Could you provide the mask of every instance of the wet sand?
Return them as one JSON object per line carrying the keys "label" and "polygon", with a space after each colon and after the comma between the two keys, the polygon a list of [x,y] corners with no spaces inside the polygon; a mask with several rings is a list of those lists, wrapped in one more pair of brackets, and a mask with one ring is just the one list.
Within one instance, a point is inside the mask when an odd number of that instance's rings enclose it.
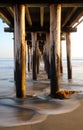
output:
{"label": "wet sand", "polygon": [[[21,104],[21,102],[20,100],[18,104],[18,99],[17,98],[17,102],[12,102],[15,100],[5,99],[1,99],[2,101],[2,107],[0,104],[0,121],[2,120],[2,123],[3,127],[0,127],[0,130],[20,130],[18,129],[23,130],[83,130],[83,96],[82,94],[78,94],[77,98],[80,103],[80,105],[75,109],[65,113],[65,111],[63,114],[63,110],[61,114],[55,114],[55,113],[51,115],[48,114],[48,115],[46,118],[44,113],[44,115],[40,114],[39,116],[36,110],[35,112],[35,109],[31,111],[31,107],[29,110],[27,106],[26,108],[26,103],[24,103],[24,105]],[[18,105],[20,106],[20,103],[22,106],[25,106],[21,108],[23,109],[19,109]],[[3,120],[2,119],[3,115],[2,114],[6,115],[5,116],[5,120]],[[55,105],[59,108],[60,106],[61,108],[60,104]],[[33,119],[30,118],[34,115]],[[35,121],[39,121],[40,122],[35,122]],[[68,106],[71,106],[71,102],[70,105]],[[9,123],[9,126],[8,125],[7,123]],[[74,103],[73,101],[72,103]],[[12,108],[12,112],[11,110]],[[34,120],[34,124],[33,122]],[[64,102],[63,103],[64,105]],[[47,109],[48,111],[48,108]],[[9,122],[8,121],[9,119]]]}
{"label": "wet sand", "polygon": [[[61,89],[77,90],[79,93],[73,97],[69,98],[71,99],[63,100],[53,100],[48,97],[47,96],[50,90],[49,88],[50,84],[49,80],[48,80],[46,75],[45,72],[41,71],[40,70],[40,74],[38,76],[38,80],[36,81],[31,80],[32,76],[31,77],[31,72],[27,74],[27,81],[26,79],[27,87],[27,93],[28,97],[25,99],[24,100],[18,99],[15,96],[15,89],[13,80],[4,80],[4,84],[2,81],[2,85],[0,84],[1,87],[0,92],[0,130],[83,130],[83,89],[82,78],[81,76],[81,80],[76,80],[68,81],[65,74],[61,77],[61,85],[60,83]],[[30,97],[30,95],[33,95],[33,97]]]}

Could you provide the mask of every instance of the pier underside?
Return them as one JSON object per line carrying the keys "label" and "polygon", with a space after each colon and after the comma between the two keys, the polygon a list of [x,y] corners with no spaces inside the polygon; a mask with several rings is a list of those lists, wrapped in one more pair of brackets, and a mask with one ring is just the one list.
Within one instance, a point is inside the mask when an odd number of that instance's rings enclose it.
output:
{"label": "pier underside", "polygon": [[[16,96],[19,98],[25,98],[26,96],[26,44],[28,47],[28,69],[30,72],[30,68],[32,70],[33,80],[37,80],[37,76],[39,72],[40,57],[43,55],[44,58],[45,70],[47,73],[48,77],[50,80],[50,94],[53,98],[60,89],[60,73],[62,73],[61,43],[61,40],[66,40],[67,52],[67,61],[68,79],[72,79],[72,73],[71,52],[71,35],[70,37],[71,32],[76,32],[77,30],[77,26],[83,19],[81,19],[83,15],[83,2],[80,0],[79,3],[75,0],[72,4],[72,1],[67,1],[61,2],[61,0],[57,2],[51,1],[46,2],[44,1],[41,2],[36,0],[34,1],[32,0],[27,2],[26,0],[24,1],[20,1],[18,0],[18,2],[12,1],[8,1],[0,2],[0,16],[3,20],[5,22],[10,26],[4,29],[5,32],[13,32],[14,34],[14,60],[15,62],[14,77],[16,89]],[[30,59],[29,55],[31,55]],[[77,23],[76,25],[74,24]]]}

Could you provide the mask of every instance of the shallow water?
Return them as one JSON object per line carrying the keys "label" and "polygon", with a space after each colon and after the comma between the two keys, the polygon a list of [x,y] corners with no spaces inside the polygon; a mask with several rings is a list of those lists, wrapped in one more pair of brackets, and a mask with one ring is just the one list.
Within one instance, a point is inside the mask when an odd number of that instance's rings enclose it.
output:
{"label": "shallow water", "polygon": [[[32,80],[32,73],[26,71],[26,77],[27,95],[28,96],[27,98],[23,99],[17,99],[15,94],[14,75],[14,63],[13,59],[0,59],[0,113],[1,117],[0,122],[0,127],[10,127],[15,126],[32,124],[40,122],[46,119],[47,116],[45,115],[53,114],[57,114],[66,113],[75,110],[80,105],[76,96],[76,99],[58,100],[49,98],[48,95],[50,92],[50,82],[47,78],[46,72],[42,71],[44,67],[43,63],[40,64],[40,74],[38,74],[38,79],[35,81]],[[74,60],[72,63],[73,79],[69,81],[68,82],[67,75],[67,65],[65,59],[63,62],[63,75],[61,75],[61,78],[60,89],[69,89],[76,90],[80,92],[78,96],[80,97],[78,98],[83,98],[83,96],[79,96],[81,94],[83,94],[83,60]],[[28,97],[30,96],[32,96],[33,97]]]}
{"label": "shallow water", "polygon": [[[14,77],[14,60],[12,59],[0,59],[0,96],[5,95],[7,93],[8,96],[9,92],[10,90],[10,93],[15,93]],[[81,59],[82,60],[78,60],[74,59],[76,60],[72,60],[72,80],[68,81],[67,76],[67,65],[66,60],[63,60],[63,75],[61,75],[61,88],[65,87],[66,89],[68,85],[69,86],[71,87],[71,83],[74,87],[73,87],[74,89],[76,85],[76,88],[80,91],[81,91],[81,87],[83,90],[82,86],[83,88],[83,60]],[[36,81],[31,81],[32,77],[32,72],[27,72],[26,70],[26,79],[27,89],[29,92],[33,90],[34,92],[36,89],[37,93],[40,89],[41,92],[41,90],[46,88],[50,85],[50,81],[47,78],[47,77],[46,73],[42,71],[44,67],[43,63],[41,63],[40,66],[40,74],[38,76],[38,80]],[[43,87],[38,87],[40,86],[36,84],[38,83],[43,84]],[[33,88],[34,87],[30,87],[33,86],[33,83],[37,86]],[[80,86],[78,89],[77,86]],[[27,71],[27,68],[26,69]]]}

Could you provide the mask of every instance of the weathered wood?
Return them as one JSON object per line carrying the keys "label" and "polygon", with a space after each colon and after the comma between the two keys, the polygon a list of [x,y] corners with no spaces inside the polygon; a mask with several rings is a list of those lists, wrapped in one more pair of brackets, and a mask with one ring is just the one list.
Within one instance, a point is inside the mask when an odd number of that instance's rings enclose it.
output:
{"label": "weathered wood", "polygon": [[78,2],[80,3],[71,3],[65,4],[67,3],[63,4],[62,3],[62,7],[66,8],[75,7],[83,7],[83,1],[82,3]]}
{"label": "weathered wood", "polygon": [[50,55],[49,57],[50,53],[50,33],[48,31],[46,34],[46,42],[47,46],[46,50],[47,58],[47,69],[48,79],[50,79]]}
{"label": "weathered wood", "polygon": [[70,33],[66,33],[66,44],[67,56],[67,65],[68,75],[68,79],[72,79],[72,70],[71,57],[71,38]]}
{"label": "weathered wood", "polygon": [[77,22],[77,23],[73,25],[75,28],[83,22],[83,16],[82,19]]}
{"label": "weathered wood", "polygon": [[62,32],[77,32],[77,28],[71,27],[64,27],[66,28],[62,28]]}
{"label": "weathered wood", "polygon": [[30,46],[31,45],[27,44],[27,48],[28,56],[28,72],[30,72]]}
{"label": "weathered wood", "polygon": [[44,40],[43,51],[43,55],[44,67],[45,72],[46,70],[46,62],[47,64],[46,59],[46,42]]}
{"label": "weathered wood", "polygon": [[[19,1],[11,0],[13,1],[9,0],[8,1],[7,3],[7,0],[3,0],[5,1],[0,1],[0,5],[1,7],[4,6],[2,7],[7,6],[12,6],[16,4],[31,4],[33,6],[32,4],[35,4],[33,5],[37,4],[38,6],[38,7],[42,6],[43,3],[43,5],[46,4],[45,6],[49,4],[55,4],[53,3],[57,4],[61,4],[59,3],[64,4],[66,4],[67,7],[67,4],[72,4],[73,7],[73,3],[75,7],[76,6],[75,3],[81,6],[82,3],[83,5],[83,0],[79,0],[79,3],[78,0],[73,0],[75,1],[71,0],[63,0],[65,1],[59,0],[58,1],[52,0],[47,1],[43,0],[42,1],[40,0],[34,0],[36,1],[32,0],[27,0],[29,1],[25,0],[17,0]],[[39,4],[40,5],[38,5],[38,4]],[[30,5],[30,7],[31,7],[31,6]]]}
{"label": "weathered wood", "polygon": [[4,22],[6,22],[10,27],[12,25],[10,20],[2,13],[0,11],[0,18],[2,18]]}
{"label": "weathered wood", "polygon": [[41,55],[42,53],[40,49],[39,42],[38,40],[37,43],[37,74],[39,74],[40,65]]}
{"label": "weathered wood", "polygon": [[[39,32],[45,32],[43,33],[48,32],[49,32],[49,27],[47,26],[48,27],[43,27],[41,28],[37,26],[33,27],[30,27],[26,28],[26,32],[30,32],[28,33],[32,32],[36,32],[34,31]],[[62,30],[62,32],[77,32],[77,28],[71,27],[63,27]],[[13,28],[5,27],[4,30],[6,32],[13,32],[15,30]],[[40,38],[39,36],[38,40],[44,40],[46,39],[43,37]],[[30,40],[32,39],[27,37],[27,41],[29,39]],[[41,38],[42,38],[43,39],[41,39]]]}
{"label": "weathered wood", "polygon": [[48,67],[47,60],[48,62],[47,58],[48,60],[47,51],[47,43],[48,42],[44,41],[43,51],[43,55],[44,65],[44,69],[48,75]]}
{"label": "weathered wood", "polygon": [[51,95],[55,95],[55,94],[57,90],[57,72],[56,59],[56,51],[55,46],[56,48],[54,41],[55,41],[54,38],[54,5],[50,5],[50,66],[51,64],[50,69],[51,74],[50,81],[51,92],[50,93]]}
{"label": "weathered wood", "polygon": [[15,37],[15,58],[14,56],[15,60],[15,78],[16,92],[16,96],[19,98],[24,98],[26,95],[26,51],[25,36],[25,6],[23,5],[15,5],[14,8],[14,27],[15,33],[14,31]]}
{"label": "weathered wood", "polygon": [[77,7],[74,7],[71,12],[68,13],[67,17],[64,21],[64,23],[62,23],[62,27],[64,27],[68,21],[70,19],[77,9]]}
{"label": "weathered wood", "polygon": [[[13,45],[14,55],[14,59],[15,57],[15,33],[13,33]],[[14,63],[14,81],[16,81],[16,80],[15,77],[16,79],[15,75],[16,71],[15,66],[15,62]],[[13,60],[15,61],[15,59]]]}
{"label": "weathered wood", "polygon": [[55,18],[54,16],[55,20],[55,24],[54,22],[55,26],[54,32],[55,36],[54,34],[57,50],[56,52],[57,58],[57,82],[58,80],[57,84],[58,82],[57,87],[57,92],[60,88],[60,46],[61,36],[60,38],[61,34],[60,36],[61,32],[61,4],[57,4],[59,5],[55,5]]}
{"label": "weathered wood", "polygon": [[[42,28],[38,26],[35,26],[35,27],[28,27],[28,28],[26,28],[26,32],[32,33],[31,32],[44,32],[45,33],[45,32],[49,32],[49,27],[47,26],[46,27],[43,27]],[[77,32],[77,28],[74,27],[64,27],[61,29],[62,30],[62,32]],[[13,28],[6,27],[4,29],[5,32],[13,32],[14,30]],[[39,37],[38,40],[45,40],[45,37],[41,37],[41,38]],[[29,39],[30,40],[32,39],[30,37],[27,37],[27,40]],[[42,39],[41,39],[42,38]]]}
{"label": "weathered wood", "polygon": [[72,27],[75,23],[79,21],[79,20],[83,15],[83,9],[79,10],[79,15],[76,16],[75,14],[75,17],[72,18],[70,26]]}
{"label": "weathered wood", "polygon": [[40,7],[40,23],[41,27],[43,27],[44,21],[44,7]]}
{"label": "weathered wood", "polygon": [[37,74],[39,74],[39,63],[40,65],[39,61],[40,63],[39,59],[39,55],[37,55]]}
{"label": "weathered wood", "polygon": [[60,72],[63,73],[63,69],[62,60],[62,40],[60,43]]}
{"label": "weathered wood", "polygon": [[33,63],[32,68],[32,74],[33,80],[37,80],[37,33],[36,32],[32,32],[32,54],[33,52],[32,57],[33,62],[32,65]]}
{"label": "weathered wood", "polygon": [[[35,25],[27,27],[26,28],[26,32],[45,32],[43,33],[48,32],[49,32],[49,26],[48,25],[46,26],[41,27],[38,25],[33,26]],[[6,32],[13,32],[15,30],[13,28],[5,27],[4,30]]]}
{"label": "weathered wood", "polygon": [[7,7],[8,12],[10,13],[13,18],[14,16],[14,12],[12,7]]}
{"label": "weathered wood", "polygon": [[28,7],[28,6],[25,7],[26,13],[26,18],[28,22],[29,25],[32,26],[32,22],[30,14]]}
{"label": "weathered wood", "polygon": [[60,31],[61,17],[61,6],[60,4],[58,5],[50,5],[50,37],[51,51],[51,95],[54,96],[59,89],[60,87]]}

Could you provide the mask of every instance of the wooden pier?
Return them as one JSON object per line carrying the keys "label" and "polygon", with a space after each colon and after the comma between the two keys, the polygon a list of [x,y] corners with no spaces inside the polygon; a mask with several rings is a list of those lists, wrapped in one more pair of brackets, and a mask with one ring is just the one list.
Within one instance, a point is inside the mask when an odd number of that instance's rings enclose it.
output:
{"label": "wooden pier", "polygon": [[[71,52],[71,38],[70,36],[72,32],[76,32],[78,28],[72,26],[83,16],[83,1],[79,0],[79,4],[77,0],[75,0],[72,4],[72,0],[68,1],[69,0],[64,0],[64,2],[61,1],[63,0],[55,1],[51,0],[47,2],[43,0],[41,1],[35,0],[19,0],[16,2],[13,0],[8,2],[4,1],[0,2],[0,16],[3,20],[5,22],[10,26],[4,29],[5,32],[13,32],[14,34],[14,58],[15,64],[14,75],[16,90],[16,97],[21,98],[27,97],[26,96],[26,42],[28,45],[28,71],[32,70],[32,74],[33,80],[37,80],[37,75],[39,72],[39,62],[37,50],[37,47],[40,47],[40,44],[42,44],[42,48],[39,48],[42,53],[43,53],[43,49],[45,41],[47,45],[46,51],[46,53],[47,59],[46,57],[47,63],[47,73],[48,77],[50,80],[50,93],[52,96],[56,94],[57,90],[58,92],[60,88],[60,73],[63,73],[62,68],[62,45],[61,40],[63,40],[61,36],[62,34],[66,34],[66,38],[67,54],[67,61],[68,79],[72,79],[72,66],[71,57],[72,59]],[[30,51],[30,47],[32,48],[32,52]],[[30,59],[32,59],[32,63],[30,63]],[[29,57],[31,54],[33,56]]]}

